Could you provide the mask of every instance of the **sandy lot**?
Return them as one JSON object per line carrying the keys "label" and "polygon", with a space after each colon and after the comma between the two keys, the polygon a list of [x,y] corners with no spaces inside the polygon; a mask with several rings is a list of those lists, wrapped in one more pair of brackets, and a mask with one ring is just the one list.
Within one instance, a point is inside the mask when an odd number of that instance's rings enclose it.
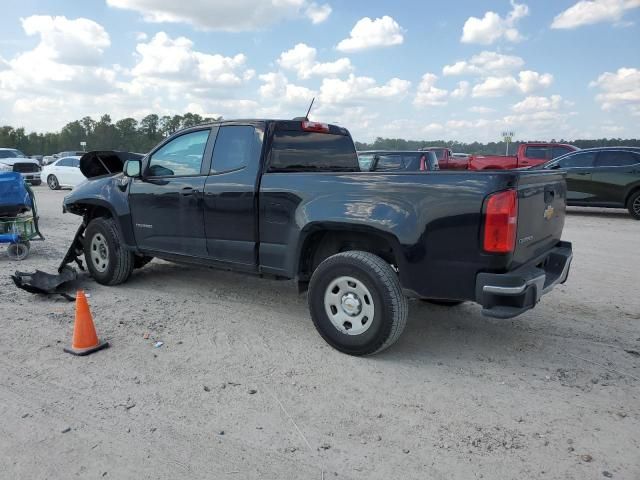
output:
{"label": "sandy lot", "polygon": [[37,194],[46,242],[35,244],[27,261],[12,263],[0,248],[0,479],[112,478],[197,479],[528,479],[640,479],[640,354],[640,283],[640,224],[621,211],[570,209],[564,238],[574,242],[575,257],[569,282],[547,295],[536,309],[508,322],[484,318],[473,303],[451,309],[412,302],[408,327],[396,346],[373,358],[353,358],[332,350],[315,331],[306,309],[306,298],[297,294],[293,284],[154,261],[119,287],[103,287],[84,276],[80,282],[87,292],[99,335],[111,343],[111,348],[81,359],[61,352],[71,339],[74,305],[62,299],[36,297],[15,288],[8,275],[16,269],[54,271],[81,219],[60,213],[64,193],[38,187]]}

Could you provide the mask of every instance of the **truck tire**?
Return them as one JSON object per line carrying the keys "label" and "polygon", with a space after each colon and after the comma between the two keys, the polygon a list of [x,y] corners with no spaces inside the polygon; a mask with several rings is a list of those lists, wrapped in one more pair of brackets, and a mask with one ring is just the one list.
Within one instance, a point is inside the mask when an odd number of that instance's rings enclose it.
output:
{"label": "truck tire", "polygon": [[398,276],[391,266],[381,258],[371,253],[360,251],[349,251],[336,254],[324,260],[313,273],[309,286],[308,301],[310,313],[315,326],[320,334],[331,346],[344,353],[359,356],[377,353],[391,346],[399,337],[405,327],[408,314],[408,302],[402,291]]}
{"label": "truck tire", "polygon": [[634,219],[640,220],[640,190],[631,195],[627,203],[627,207],[629,212]]}
{"label": "truck tire", "polygon": [[134,254],[125,249],[119,229],[113,219],[100,217],[92,219],[86,229],[84,239],[85,260],[92,277],[99,283],[105,285],[115,285],[125,282],[132,273],[134,266]]}

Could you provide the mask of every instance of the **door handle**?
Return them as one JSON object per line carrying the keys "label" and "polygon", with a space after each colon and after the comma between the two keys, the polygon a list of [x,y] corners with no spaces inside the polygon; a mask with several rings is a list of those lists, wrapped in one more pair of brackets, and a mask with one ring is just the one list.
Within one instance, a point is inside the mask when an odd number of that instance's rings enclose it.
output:
{"label": "door handle", "polygon": [[195,191],[194,190],[194,189],[190,187],[186,187],[182,189],[180,193],[184,196],[188,196],[192,195],[197,192]]}

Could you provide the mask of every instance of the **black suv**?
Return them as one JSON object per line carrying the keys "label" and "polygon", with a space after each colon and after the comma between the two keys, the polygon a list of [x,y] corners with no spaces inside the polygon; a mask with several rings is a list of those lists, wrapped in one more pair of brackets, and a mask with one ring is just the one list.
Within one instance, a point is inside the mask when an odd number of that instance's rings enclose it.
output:
{"label": "black suv", "polygon": [[550,169],[562,169],[567,171],[567,205],[615,208],[627,208],[633,218],[640,220],[640,147],[603,147],[575,151],[555,159],[537,168]]}
{"label": "black suv", "polygon": [[430,151],[361,151],[357,153],[361,171],[428,171],[439,170],[438,160],[436,154]]}

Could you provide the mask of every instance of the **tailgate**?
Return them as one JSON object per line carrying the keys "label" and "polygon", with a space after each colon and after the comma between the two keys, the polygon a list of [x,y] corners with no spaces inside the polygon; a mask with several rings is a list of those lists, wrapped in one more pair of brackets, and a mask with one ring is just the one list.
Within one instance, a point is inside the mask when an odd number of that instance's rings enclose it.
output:
{"label": "tailgate", "polygon": [[566,207],[566,183],[564,173],[552,172],[528,171],[530,172],[521,172],[518,181],[518,213],[516,243],[512,267],[516,267],[532,260],[542,255],[557,244],[561,237],[565,219]]}

